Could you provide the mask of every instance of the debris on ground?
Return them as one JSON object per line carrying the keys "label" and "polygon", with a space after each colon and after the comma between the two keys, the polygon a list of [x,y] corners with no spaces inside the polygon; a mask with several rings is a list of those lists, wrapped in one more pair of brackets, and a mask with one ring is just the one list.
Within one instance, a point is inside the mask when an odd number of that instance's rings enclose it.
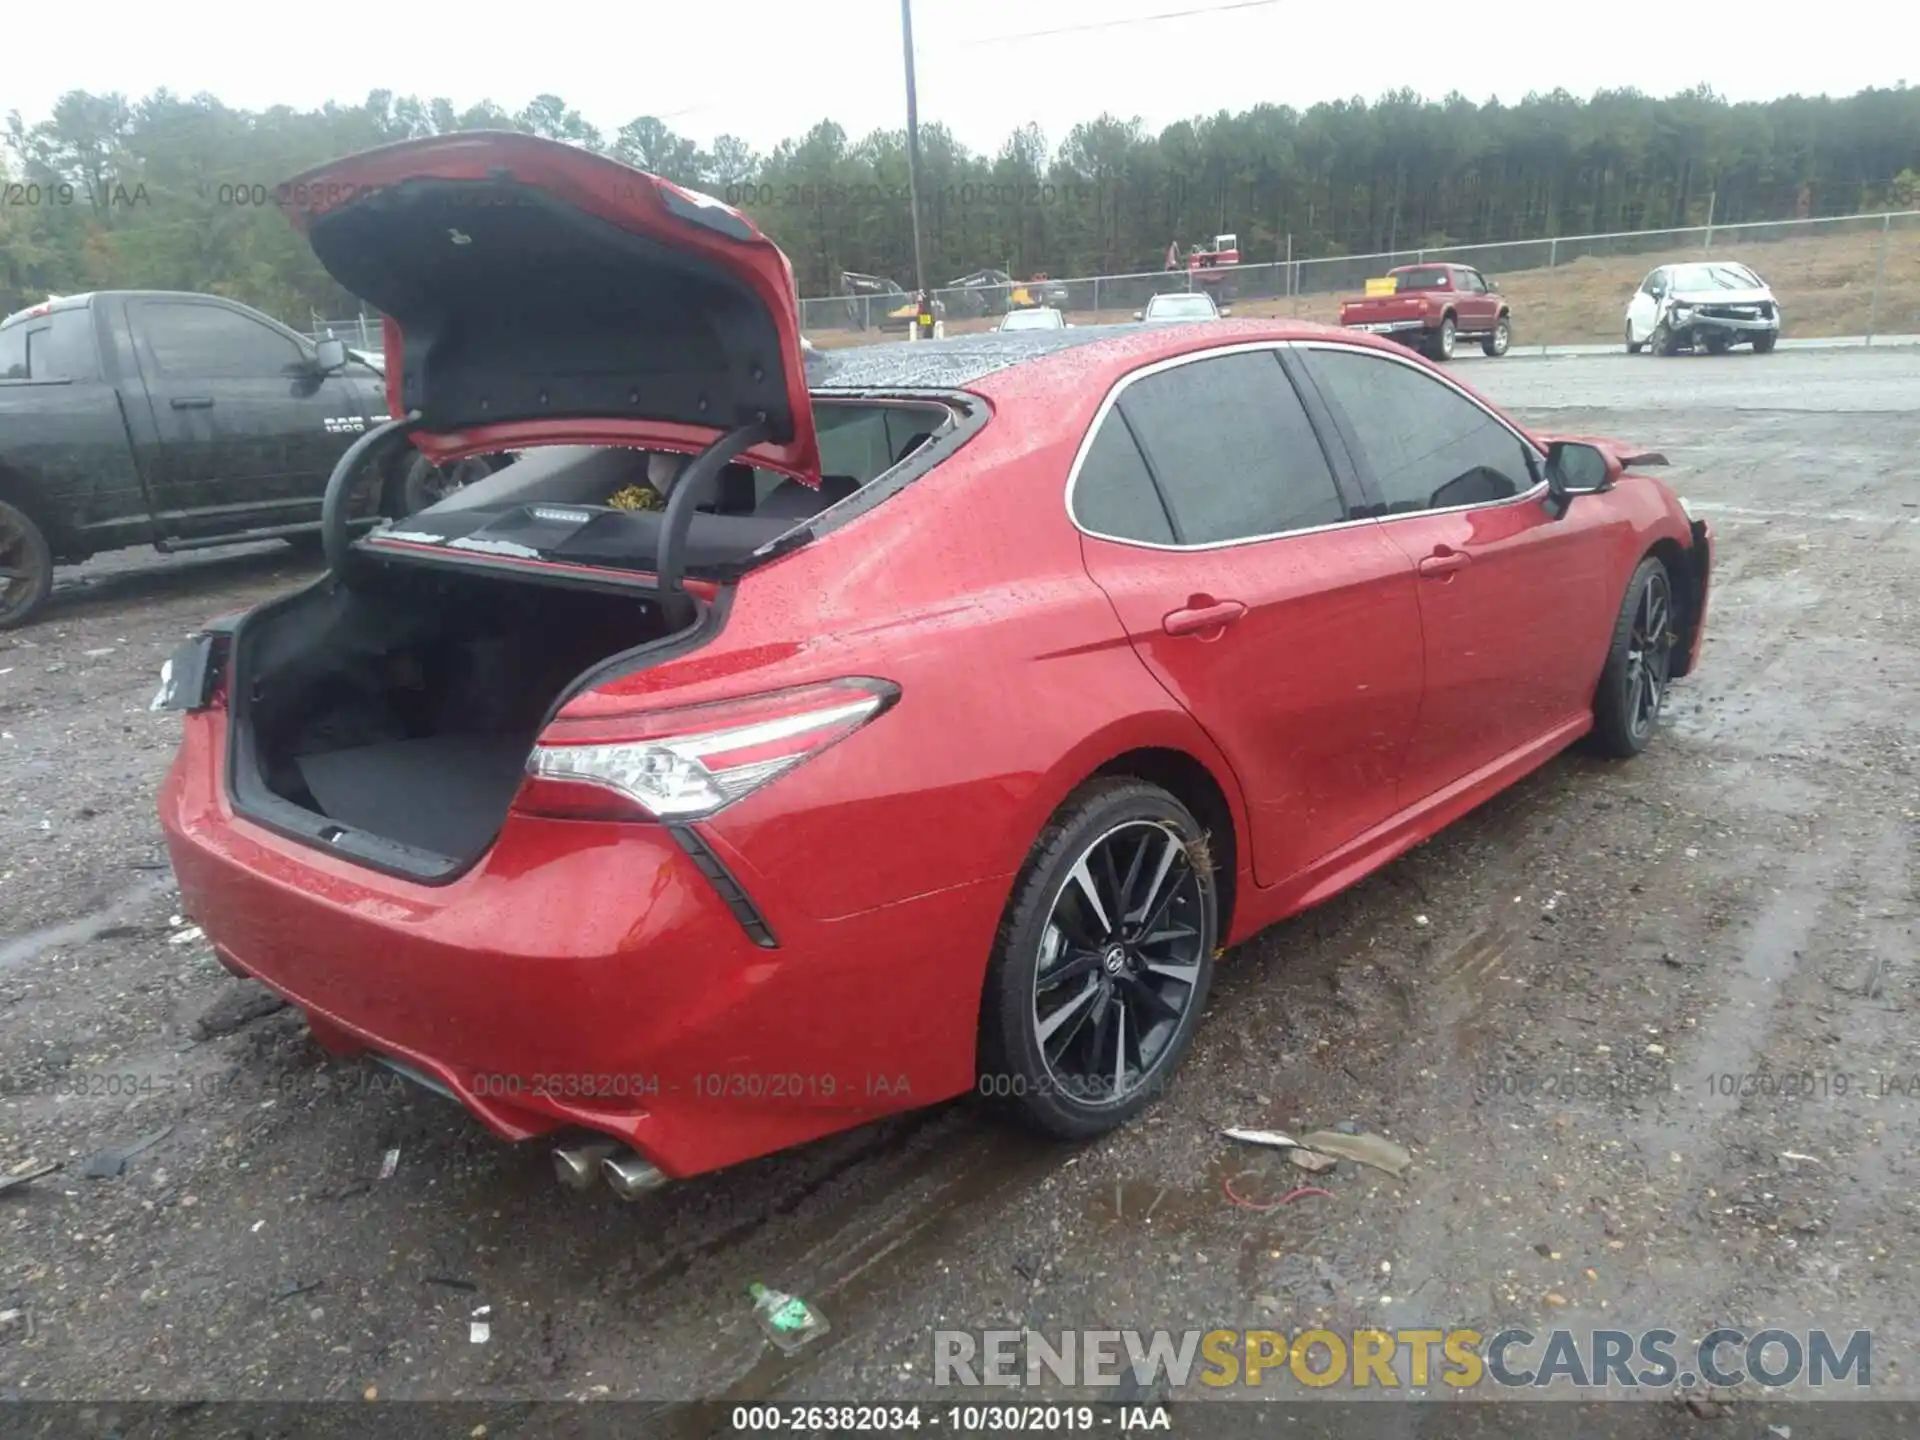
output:
{"label": "debris on ground", "polygon": [[753,1297],[755,1318],[763,1331],[780,1350],[790,1353],[826,1333],[831,1328],[825,1317],[803,1299],[772,1289],[757,1281],[749,1286],[749,1294]]}
{"label": "debris on ground", "polygon": [[1335,1168],[1337,1161],[1334,1157],[1322,1154],[1302,1148],[1297,1147],[1286,1151],[1286,1157],[1291,1164],[1300,1169],[1315,1174],[1324,1173]]}
{"label": "debris on ground", "polygon": [[383,1180],[391,1178],[396,1173],[401,1152],[399,1147],[392,1147],[385,1152],[379,1173],[379,1178]]}
{"label": "debris on ground", "polygon": [[4,1194],[52,1174],[63,1168],[63,1162],[56,1160],[42,1165],[32,1166],[17,1172],[0,1177],[0,1194]]}
{"label": "debris on ground", "polygon": [[206,1040],[234,1033],[253,1021],[274,1013],[286,1007],[287,1000],[255,982],[235,981],[233,987],[205,1011],[194,1023],[194,1032],[197,1038]]}
{"label": "debris on ground", "polygon": [[1254,1172],[1243,1172],[1239,1176],[1228,1177],[1223,1183],[1223,1189],[1228,1199],[1237,1206],[1259,1212],[1271,1211],[1285,1206],[1302,1197],[1315,1196],[1331,1199],[1336,1198],[1333,1193],[1317,1186],[1298,1187],[1269,1202],[1258,1201],[1240,1193],[1235,1187],[1234,1181]]}
{"label": "debris on ground", "polygon": [[457,1277],[436,1275],[424,1276],[424,1283],[469,1293],[477,1292],[478,1287],[475,1282]]}
{"label": "debris on ground", "polygon": [[1305,1149],[1380,1169],[1397,1177],[1402,1175],[1412,1162],[1412,1156],[1406,1148],[1377,1135],[1369,1134],[1344,1135],[1336,1131],[1318,1131],[1305,1137],[1300,1143]]}
{"label": "debris on ground", "polygon": [[169,945],[178,946],[196,942],[204,939],[204,931],[197,925],[180,929],[170,936],[168,940]]}
{"label": "debris on ground", "polygon": [[272,1299],[277,1302],[297,1297],[320,1289],[325,1283],[323,1278],[304,1282],[296,1281],[288,1283],[274,1293]]}
{"label": "debris on ground", "polygon": [[1297,1147],[1300,1142],[1278,1131],[1229,1128],[1221,1132],[1226,1138],[1244,1143],[1279,1148]]}
{"label": "debris on ground", "polygon": [[82,1175],[91,1178],[113,1178],[123,1174],[130,1160],[157,1144],[173,1132],[174,1126],[169,1124],[126,1145],[105,1149],[91,1155],[83,1162]]}
{"label": "debris on ground", "polygon": [[490,1337],[490,1322],[485,1318],[491,1315],[491,1305],[482,1305],[473,1310],[470,1320],[470,1342],[476,1344],[486,1343]]}

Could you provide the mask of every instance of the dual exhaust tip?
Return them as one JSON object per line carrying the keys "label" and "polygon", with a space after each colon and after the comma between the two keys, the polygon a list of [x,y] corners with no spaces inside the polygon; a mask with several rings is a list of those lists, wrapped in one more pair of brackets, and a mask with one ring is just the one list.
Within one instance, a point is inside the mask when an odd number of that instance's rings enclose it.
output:
{"label": "dual exhaust tip", "polygon": [[556,1175],[562,1185],[575,1191],[587,1191],[603,1178],[620,1198],[631,1201],[666,1184],[669,1177],[636,1154],[611,1142],[597,1142],[556,1148],[552,1153]]}

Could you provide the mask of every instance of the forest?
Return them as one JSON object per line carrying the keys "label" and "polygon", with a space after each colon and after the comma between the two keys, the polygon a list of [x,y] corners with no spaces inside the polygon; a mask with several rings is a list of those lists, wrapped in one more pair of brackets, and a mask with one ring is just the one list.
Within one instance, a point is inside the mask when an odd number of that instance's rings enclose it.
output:
{"label": "forest", "polygon": [[[1245,262],[1301,258],[1590,233],[1909,209],[1920,205],[1920,88],[1731,104],[1705,88],[1660,99],[1633,91],[1534,94],[1515,104],[1399,92],[1298,108],[1275,104],[1176,123],[1158,131],[1108,113],[1075,126],[1055,143],[1031,126],[1017,128],[994,154],[967,151],[938,122],[922,125],[920,202],[927,281],[936,285],[983,266],[1060,277],[1160,269],[1168,247],[1235,231]],[[315,163],[383,143],[458,130],[513,128],[588,147],[742,206],[789,252],[802,295],[832,294],[842,269],[913,281],[913,251],[904,130],[851,137],[830,119],[762,154],[726,134],[704,147],[649,116],[603,134],[558,96],[541,95],[519,112],[374,92],[359,104],[250,112],[161,90],[143,98],[72,91],[35,124],[10,114],[0,155],[0,314],[49,295],[101,288],[162,288],[227,294],[303,328],[312,314],[348,315],[356,303],[327,278],[275,205],[275,186]]]}

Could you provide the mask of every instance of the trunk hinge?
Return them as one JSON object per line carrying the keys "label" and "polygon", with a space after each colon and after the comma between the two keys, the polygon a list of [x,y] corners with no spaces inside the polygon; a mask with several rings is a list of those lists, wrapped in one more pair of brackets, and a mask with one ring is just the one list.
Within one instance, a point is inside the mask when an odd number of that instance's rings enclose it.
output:
{"label": "trunk hinge", "polygon": [[404,441],[421,420],[420,412],[413,411],[402,417],[390,420],[365,432],[343,453],[333,469],[324,494],[321,519],[321,536],[328,569],[337,576],[341,576],[351,540],[347,515],[348,497],[363,466],[383,460],[387,451]]}
{"label": "trunk hinge", "polygon": [[668,495],[655,561],[661,605],[671,618],[684,624],[684,612],[692,607],[691,597],[685,595],[683,585],[687,536],[697,506],[718,494],[717,481],[722,471],[739,454],[770,437],[771,427],[764,413],[750,423],[723,434],[692,460]]}

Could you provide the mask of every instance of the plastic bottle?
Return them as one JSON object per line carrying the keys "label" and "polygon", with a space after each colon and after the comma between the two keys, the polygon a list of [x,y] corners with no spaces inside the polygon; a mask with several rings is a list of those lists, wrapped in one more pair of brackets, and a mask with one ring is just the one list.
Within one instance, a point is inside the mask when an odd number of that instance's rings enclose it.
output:
{"label": "plastic bottle", "polygon": [[804,1300],[767,1287],[755,1281],[749,1288],[754,1304],[756,1320],[771,1341],[784,1352],[793,1352],[830,1329],[827,1319]]}

